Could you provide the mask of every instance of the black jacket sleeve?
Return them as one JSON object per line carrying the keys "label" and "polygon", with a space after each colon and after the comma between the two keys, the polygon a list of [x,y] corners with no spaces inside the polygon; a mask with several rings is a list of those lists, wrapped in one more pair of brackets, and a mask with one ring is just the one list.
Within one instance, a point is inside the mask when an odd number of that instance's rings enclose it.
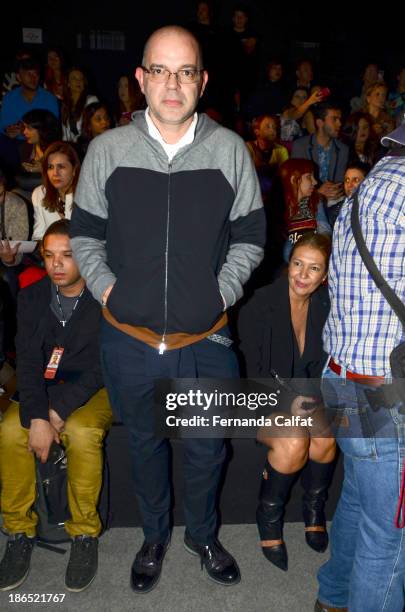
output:
{"label": "black jacket sleeve", "polygon": [[267,324],[266,315],[266,295],[262,290],[258,290],[254,295],[240,310],[238,320],[238,326],[239,348],[242,355],[242,368],[248,378],[263,377],[262,368],[262,357],[263,343]]}
{"label": "black jacket sleeve", "polygon": [[34,287],[28,287],[20,292],[18,297],[17,318],[16,352],[17,356],[17,387],[19,392],[20,412],[21,421],[24,427],[29,427],[31,419],[38,418],[49,420],[48,411],[48,398],[44,373],[44,360],[42,348],[43,340],[43,329],[45,322],[45,317],[38,318],[38,301]]}
{"label": "black jacket sleeve", "polygon": [[[79,377],[73,382],[66,382],[52,386],[48,388],[48,393],[50,408],[56,411],[62,420],[66,420],[73,411],[87,403],[95,393],[104,386],[100,364],[96,362],[93,367],[81,373]],[[98,361],[97,356],[95,353],[95,361]]]}

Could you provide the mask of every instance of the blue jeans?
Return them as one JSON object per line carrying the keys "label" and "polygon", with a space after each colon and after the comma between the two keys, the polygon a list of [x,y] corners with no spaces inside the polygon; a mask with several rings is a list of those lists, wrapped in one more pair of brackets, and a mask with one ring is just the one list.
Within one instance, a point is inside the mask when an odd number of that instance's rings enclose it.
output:
{"label": "blue jeans", "polygon": [[[348,607],[350,612],[402,612],[405,605],[405,531],[395,527],[394,523],[401,481],[402,469],[405,453],[405,417],[395,409],[389,410],[382,408],[380,414],[371,412],[365,394],[366,386],[340,377],[327,368],[322,381],[322,390],[325,403],[328,408],[336,411],[346,420],[338,430],[337,441],[344,455],[344,481],[341,495],[333,521],[331,532],[331,558],[319,570],[319,601],[333,607]],[[369,431],[366,436],[358,437],[365,429]],[[373,426],[373,420],[377,418],[377,427]],[[380,424],[383,417],[386,425]]]}

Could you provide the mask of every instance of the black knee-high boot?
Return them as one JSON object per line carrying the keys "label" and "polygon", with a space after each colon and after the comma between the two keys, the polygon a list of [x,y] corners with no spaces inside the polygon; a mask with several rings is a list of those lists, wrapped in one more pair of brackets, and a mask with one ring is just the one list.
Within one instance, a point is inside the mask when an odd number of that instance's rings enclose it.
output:
{"label": "black knee-high boot", "polygon": [[306,530],[305,535],[307,544],[313,549],[318,552],[324,552],[328,545],[328,536],[326,528],[326,522],[324,509],[328,495],[328,491],[333,475],[335,467],[335,461],[328,463],[321,463],[309,460],[302,472],[302,476],[301,481],[305,492],[303,496],[303,515],[306,528],[312,528],[317,527],[320,531]]}
{"label": "black knee-high boot", "polygon": [[[288,474],[283,474],[277,471],[266,461],[262,479],[259,497],[259,504],[257,508],[256,515],[257,525],[262,543],[269,540],[282,540],[283,526],[283,520],[285,505],[288,499],[290,491],[296,479],[299,472]],[[288,562],[287,551],[284,541],[280,544],[272,546],[262,545],[262,550],[265,557],[272,563],[279,568],[285,571],[288,569]]]}

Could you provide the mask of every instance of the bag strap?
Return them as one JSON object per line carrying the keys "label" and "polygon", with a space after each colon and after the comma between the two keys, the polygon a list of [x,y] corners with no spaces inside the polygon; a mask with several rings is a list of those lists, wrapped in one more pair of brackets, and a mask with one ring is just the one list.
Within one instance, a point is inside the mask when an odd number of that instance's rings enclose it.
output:
{"label": "bag strap", "polygon": [[361,229],[359,217],[359,205],[358,194],[355,192],[351,213],[351,225],[356,244],[363,261],[373,280],[397,316],[405,329],[405,306],[381,274],[365,242],[363,234]]}

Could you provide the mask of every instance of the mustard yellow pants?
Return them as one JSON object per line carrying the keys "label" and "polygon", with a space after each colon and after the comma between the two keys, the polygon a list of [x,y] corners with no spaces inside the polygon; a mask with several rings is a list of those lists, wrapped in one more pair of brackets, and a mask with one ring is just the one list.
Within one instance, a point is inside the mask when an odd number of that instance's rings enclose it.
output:
{"label": "mustard yellow pants", "polygon": [[[106,390],[104,387],[98,392],[83,406],[73,412],[66,420],[64,430],[61,434],[61,440],[66,450],[67,458],[68,501],[71,517],[65,524],[65,528],[70,537],[86,534],[97,538],[102,528],[100,519],[96,509],[102,483],[103,451],[103,439],[112,422],[112,414]],[[36,495],[35,455],[27,448],[29,434],[29,430],[21,427],[18,404],[12,404],[5,413],[0,425],[0,506],[3,517],[3,528],[10,533],[24,532],[29,536],[35,535],[38,518],[32,508]]]}

